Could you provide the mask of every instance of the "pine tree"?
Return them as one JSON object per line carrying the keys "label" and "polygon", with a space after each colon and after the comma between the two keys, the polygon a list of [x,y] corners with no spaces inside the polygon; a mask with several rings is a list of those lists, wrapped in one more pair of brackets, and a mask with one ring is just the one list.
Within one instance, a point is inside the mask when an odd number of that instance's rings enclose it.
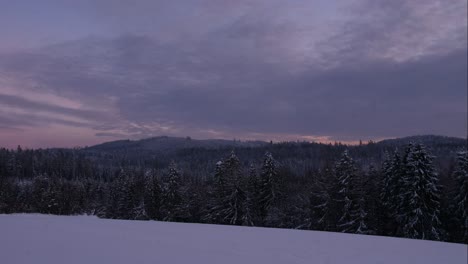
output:
{"label": "pine tree", "polygon": [[106,194],[108,194],[107,189],[107,184],[100,181],[88,180],[83,183],[84,199],[84,206],[83,204],[84,209],[87,214],[96,215],[101,217],[105,217],[105,209]]}
{"label": "pine tree", "polygon": [[165,188],[163,190],[164,195],[162,209],[164,216],[163,221],[183,221],[184,215],[183,198],[182,194],[181,185],[180,173],[175,162],[172,162],[169,167],[168,174],[166,178]]}
{"label": "pine tree", "polygon": [[186,206],[187,208],[187,216],[189,217],[189,221],[195,223],[200,223],[205,220],[206,212],[205,210],[207,205],[208,200],[207,197],[207,193],[204,185],[200,185],[192,184],[189,188],[187,194],[188,196],[186,200],[187,202]]}
{"label": "pine tree", "polygon": [[223,161],[219,160],[216,164],[214,175],[214,188],[209,194],[210,196],[206,210],[207,212],[204,218],[204,220],[210,223],[221,223],[223,217],[221,212],[226,207],[224,204],[224,199],[227,195],[227,190],[226,179]]}
{"label": "pine tree", "polygon": [[33,187],[32,194],[33,206],[36,212],[48,214],[60,214],[59,205],[59,200],[60,192],[57,181],[58,181],[56,177],[40,176],[34,179],[32,189]]}
{"label": "pine tree", "polygon": [[342,213],[342,214],[337,223],[338,230],[342,232],[356,233],[358,232],[363,233],[367,232],[367,226],[365,223],[365,219],[366,215],[364,211],[360,190],[358,190],[358,186],[359,181],[357,173],[357,169],[353,160],[349,155],[347,150],[345,150],[341,157],[341,159],[336,163],[335,170],[338,188],[337,199],[336,198],[338,208]]}
{"label": "pine tree", "polygon": [[8,151],[7,153],[9,154],[6,166],[7,176],[12,177],[17,176],[17,168],[19,165],[17,161],[16,153],[13,151]]}
{"label": "pine tree", "polygon": [[242,176],[240,162],[238,158],[233,151],[232,151],[230,156],[225,160],[224,164],[224,168],[227,181],[227,186],[229,190],[228,195],[225,199],[224,204],[228,206],[222,211],[223,216],[223,220],[230,224],[237,225],[241,225],[243,221],[244,215],[244,207],[246,196],[242,186],[243,181]]}
{"label": "pine tree", "polygon": [[254,226],[257,221],[258,213],[258,209],[257,198],[259,194],[258,178],[255,166],[251,163],[249,170],[249,176],[246,183],[246,200],[244,206],[244,215],[242,221],[244,225],[250,226]]}
{"label": "pine tree", "polygon": [[334,183],[333,174],[329,168],[326,168],[317,175],[318,176],[313,178],[311,188],[310,194],[308,198],[308,204],[306,222],[304,225],[307,229],[330,231],[334,231],[336,223],[334,221],[335,217],[333,213],[335,205],[332,195],[335,192],[332,188]]}
{"label": "pine tree", "polygon": [[120,187],[122,179],[120,177],[116,179],[115,179],[109,186],[106,197],[107,198],[107,202],[105,204],[104,214],[105,218],[115,219],[119,219],[120,218],[118,208],[119,208],[118,203],[119,205],[119,198],[120,190],[119,192]]}
{"label": "pine tree", "polygon": [[460,242],[468,243],[468,151],[458,152],[456,169],[454,172],[454,176],[458,183],[458,192],[455,198],[454,205],[455,203],[455,214],[459,225],[461,229]]}
{"label": "pine tree", "polygon": [[369,234],[378,234],[381,229],[382,222],[383,218],[382,216],[384,212],[382,209],[382,204],[380,198],[381,191],[380,187],[381,175],[377,169],[373,165],[369,165],[369,170],[367,174],[365,179],[363,179],[362,186],[363,191],[362,196],[364,200],[363,203],[364,203],[363,207],[367,212],[366,223],[368,224]]}
{"label": "pine tree", "polygon": [[216,164],[214,175],[215,187],[215,195],[218,200],[222,200],[227,194],[227,191],[228,187],[226,174],[225,170],[225,166],[224,162],[220,160]]}
{"label": "pine tree", "polygon": [[384,233],[392,235],[396,234],[398,229],[397,216],[400,209],[398,207],[401,202],[401,192],[403,184],[403,173],[402,169],[401,158],[397,150],[391,155],[387,153],[386,158],[382,167],[383,181],[381,187],[382,190],[380,196],[381,201],[382,205],[386,212],[383,217],[383,220],[385,224],[382,228],[384,229]]}
{"label": "pine tree", "polygon": [[369,228],[368,222],[368,214],[366,210],[367,208],[365,199],[363,194],[360,199],[359,197],[358,204],[357,227],[357,228],[354,233],[359,234],[374,234],[374,231]]}
{"label": "pine tree", "polygon": [[440,198],[438,182],[438,178],[432,163],[433,157],[429,155],[421,144],[413,145],[411,144],[407,146],[402,162],[403,174],[403,184],[401,192],[402,194],[399,208],[398,217],[400,228],[399,234],[405,237],[411,238],[441,240],[441,236],[439,214]]}
{"label": "pine tree", "polygon": [[13,213],[13,205],[15,201],[15,190],[14,185],[11,179],[9,179],[3,176],[0,176],[0,213]]}
{"label": "pine tree", "polygon": [[265,225],[270,210],[275,206],[277,206],[281,198],[281,180],[278,174],[278,165],[271,153],[267,152],[265,155],[264,161],[262,167],[260,181],[259,197],[258,201],[260,210],[259,215],[260,221]]}
{"label": "pine tree", "polygon": [[94,198],[92,202],[91,203],[92,212],[99,217],[105,217],[106,213],[106,208],[107,196],[109,193],[109,184],[107,184],[103,182],[98,182],[100,183],[96,183],[95,190]]}
{"label": "pine tree", "polygon": [[140,204],[141,200],[136,190],[135,182],[132,176],[128,172],[128,171],[122,168],[119,172],[116,179],[112,183],[110,187],[109,194],[109,200],[106,207],[106,217],[113,219],[135,219],[135,210]]}
{"label": "pine tree", "polygon": [[160,184],[158,178],[152,171],[148,171],[146,176],[145,183],[144,203],[145,209],[149,219],[156,220],[160,220],[161,213],[160,212],[162,196],[162,192]]}
{"label": "pine tree", "polygon": [[233,150],[229,157],[217,163],[216,165],[214,177],[214,191],[212,192],[207,215],[205,219],[213,223],[240,225],[250,225],[251,221],[246,202],[247,200],[247,195],[244,180],[241,169],[241,165],[239,160]]}
{"label": "pine tree", "polygon": [[117,187],[118,189],[118,219],[133,219],[133,211],[134,207],[132,194],[131,191],[133,182],[131,180],[130,176],[127,171],[122,169],[119,176],[120,180]]}

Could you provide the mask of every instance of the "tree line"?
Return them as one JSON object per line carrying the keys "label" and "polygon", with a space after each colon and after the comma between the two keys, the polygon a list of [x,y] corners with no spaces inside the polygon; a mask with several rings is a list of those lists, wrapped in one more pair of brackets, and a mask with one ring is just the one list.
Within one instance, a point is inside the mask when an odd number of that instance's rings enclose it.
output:
{"label": "tree line", "polygon": [[[80,155],[35,152],[31,150],[0,151],[0,213],[14,213],[21,212],[65,215],[88,214],[113,219],[151,220],[305,229],[389,236],[468,243],[468,155],[466,151],[459,152],[454,163],[448,169],[435,166],[433,157],[422,144],[408,144],[401,150],[386,151],[383,162],[364,166],[356,161],[345,147],[336,158],[323,160],[323,165],[301,177],[295,177],[291,172],[294,164],[277,161],[271,152],[267,152],[261,159],[241,162],[234,150],[213,165],[212,171],[204,178],[190,177],[187,168],[180,168],[174,159],[167,167],[150,166],[146,164],[121,166],[114,170],[104,169],[99,163]],[[62,177],[65,172],[75,177]]]}

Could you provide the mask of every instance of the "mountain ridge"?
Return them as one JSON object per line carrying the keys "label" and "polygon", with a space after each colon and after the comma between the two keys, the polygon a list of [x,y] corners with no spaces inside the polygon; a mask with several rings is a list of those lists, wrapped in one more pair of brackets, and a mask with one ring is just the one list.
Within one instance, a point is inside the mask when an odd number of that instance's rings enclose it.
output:
{"label": "mountain ridge", "polygon": [[[156,136],[137,140],[132,140],[128,139],[124,140],[119,140],[106,142],[88,147],[84,148],[87,150],[94,151],[103,151],[130,150],[141,149],[149,151],[155,151],[168,152],[183,149],[196,148],[215,149],[233,147],[262,147],[270,144],[270,142],[258,140],[256,141],[229,140],[225,139],[194,139],[187,137]],[[384,146],[398,146],[405,145],[411,142],[416,143],[421,143],[425,145],[430,145],[437,142],[450,145],[453,144],[457,145],[465,143],[465,145],[468,140],[461,138],[437,135],[417,135],[413,136],[410,136],[398,138],[386,139],[372,143]],[[306,143],[326,144],[326,143],[302,141],[286,141],[284,142],[277,142],[274,144],[285,143]]]}
{"label": "mountain ridge", "polygon": [[214,149],[228,147],[257,147],[266,145],[269,143],[262,141],[243,141],[237,140],[215,139],[193,139],[189,137],[184,138],[182,137],[159,136],[155,137],[147,138],[136,140],[121,140],[106,142],[85,148],[87,150],[110,151],[124,148],[129,149],[136,149],[140,148],[145,150],[160,151],[169,151],[188,148],[203,148]]}

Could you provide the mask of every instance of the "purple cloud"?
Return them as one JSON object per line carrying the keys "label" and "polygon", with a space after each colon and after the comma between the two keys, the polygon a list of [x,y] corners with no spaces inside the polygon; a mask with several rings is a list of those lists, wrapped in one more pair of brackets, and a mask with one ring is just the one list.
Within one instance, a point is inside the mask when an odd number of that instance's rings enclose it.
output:
{"label": "purple cloud", "polygon": [[[370,1],[332,2],[328,1],[288,3],[281,1],[199,1],[181,4],[167,1],[137,1],[134,6],[112,1],[112,9],[109,1],[83,2],[77,10],[85,17],[91,17],[99,30],[94,36],[85,36],[87,24],[83,24],[75,33],[77,37],[57,33],[58,42],[41,41],[36,47],[16,50],[6,49],[0,56],[0,121],[1,145],[22,143],[20,137],[12,137],[11,129],[25,130],[24,137],[35,129],[53,128],[57,131],[79,131],[80,143],[97,142],[114,138],[139,138],[158,135],[258,139],[304,139],[321,141],[371,139],[430,133],[464,137],[466,133],[467,46],[466,1]],[[78,8],[74,2],[63,7],[65,11]],[[44,134],[44,142],[53,145],[53,141]],[[56,23],[57,14],[52,14],[50,23]],[[76,145],[76,136],[69,144]]]}

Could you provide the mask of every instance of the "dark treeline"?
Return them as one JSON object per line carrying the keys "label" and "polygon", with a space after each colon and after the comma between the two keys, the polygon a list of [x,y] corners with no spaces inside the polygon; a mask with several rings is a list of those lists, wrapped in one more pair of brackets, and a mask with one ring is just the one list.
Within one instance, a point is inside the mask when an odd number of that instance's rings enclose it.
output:
{"label": "dark treeline", "polygon": [[463,145],[457,147],[433,145],[427,149],[421,144],[391,145],[371,143],[360,146],[351,146],[302,143],[285,143],[251,147],[208,149],[200,148],[184,149],[164,154],[133,152],[116,153],[82,149],[66,150],[62,149],[40,150],[20,149],[14,150],[0,149],[0,213],[39,213],[65,215],[90,214],[112,219],[154,220],[303,229],[379,235],[468,243],[468,155]]}

